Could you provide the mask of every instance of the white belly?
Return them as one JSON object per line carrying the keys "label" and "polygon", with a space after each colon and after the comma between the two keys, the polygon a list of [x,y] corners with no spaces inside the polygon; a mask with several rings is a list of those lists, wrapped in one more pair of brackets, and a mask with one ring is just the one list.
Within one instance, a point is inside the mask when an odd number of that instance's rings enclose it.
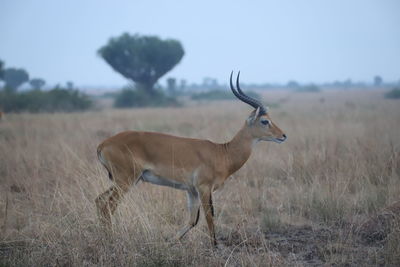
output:
{"label": "white belly", "polygon": [[146,170],[142,173],[141,178],[144,182],[146,182],[158,185],[171,187],[176,189],[185,190],[189,190],[189,186],[185,184],[179,183],[160,176],[154,174],[150,171],[148,170]]}

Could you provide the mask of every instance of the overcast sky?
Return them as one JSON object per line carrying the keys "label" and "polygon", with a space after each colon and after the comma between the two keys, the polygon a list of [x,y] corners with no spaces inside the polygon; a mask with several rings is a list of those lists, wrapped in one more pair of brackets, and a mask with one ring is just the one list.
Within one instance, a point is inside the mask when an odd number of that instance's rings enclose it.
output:
{"label": "overcast sky", "polygon": [[72,81],[78,85],[122,86],[127,82],[121,75],[115,72],[95,53],[111,37],[127,32],[132,34],[157,35],[163,38],[174,38],[181,41],[186,53],[179,65],[164,77],[184,78],[191,82],[201,82],[204,77],[216,77],[220,83],[226,83],[232,69],[242,71],[242,79],[244,83],[285,82],[292,79],[302,82],[319,82],[350,79],[354,81],[371,81],[373,76],[378,74],[388,81],[400,80],[400,0],[342,0],[308,1],[304,0],[248,1],[218,1],[204,0],[200,1],[150,0],[143,1],[69,0],[0,0],[0,59],[6,62],[6,67],[21,67],[26,69],[32,77],[42,77],[50,83]]}

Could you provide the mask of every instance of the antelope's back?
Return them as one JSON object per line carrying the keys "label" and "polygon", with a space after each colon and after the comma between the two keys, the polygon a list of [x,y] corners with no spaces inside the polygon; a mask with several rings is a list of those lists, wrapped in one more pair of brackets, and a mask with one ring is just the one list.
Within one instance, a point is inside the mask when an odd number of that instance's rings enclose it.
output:
{"label": "antelope's back", "polygon": [[214,160],[210,158],[210,154],[215,155],[216,144],[210,141],[205,140],[181,137],[160,133],[153,132],[127,131],[118,134],[103,141],[98,147],[98,151],[102,151],[104,157],[108,160],[123,162],[128,161],[127,164],[131,164],[133,159],[137,164],[144,166],[152,166],[155,168],[158,166],[173,166],[178,167],[183,166],[186,168],[197,168],[199,164]]}

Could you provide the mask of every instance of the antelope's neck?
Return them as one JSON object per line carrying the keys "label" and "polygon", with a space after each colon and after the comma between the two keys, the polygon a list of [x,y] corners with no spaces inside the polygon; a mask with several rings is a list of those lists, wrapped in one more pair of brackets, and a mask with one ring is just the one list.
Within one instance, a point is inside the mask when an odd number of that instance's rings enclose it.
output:
{"label": "antelope's neck", "polygon": [[253,145],[256,140],[250,135],[248,127],[243,127],[233,138],[230,142],[223,144],[226,162],[227,171],[229,176],[234,173],[242,167],[249,158],[251,154]]}

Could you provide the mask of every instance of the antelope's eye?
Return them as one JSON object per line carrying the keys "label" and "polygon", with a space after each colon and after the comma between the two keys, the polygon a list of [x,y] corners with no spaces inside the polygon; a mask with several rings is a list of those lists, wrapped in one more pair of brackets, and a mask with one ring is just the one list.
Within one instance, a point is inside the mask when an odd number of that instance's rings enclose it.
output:
{"label": "antelope's eye", "polygon": [[265,125],[267,125],[271,122],[268,120],[261,120],[261,123]]}

